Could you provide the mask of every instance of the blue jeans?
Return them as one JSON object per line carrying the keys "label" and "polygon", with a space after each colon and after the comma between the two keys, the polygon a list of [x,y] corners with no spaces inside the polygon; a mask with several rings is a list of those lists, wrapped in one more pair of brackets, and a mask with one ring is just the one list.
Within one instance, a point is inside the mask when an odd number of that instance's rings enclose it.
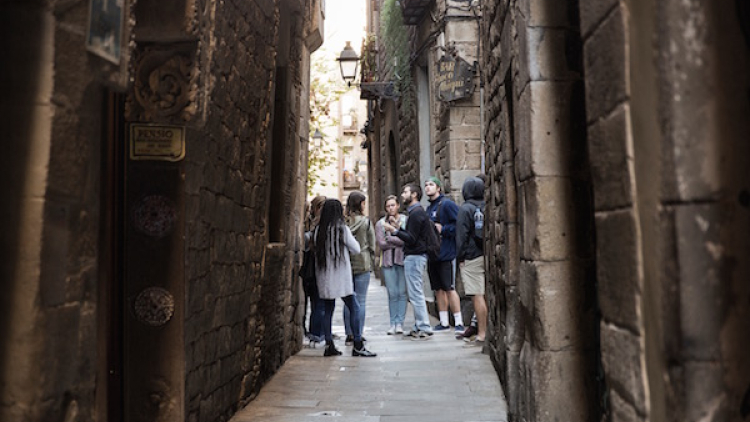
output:
{"label": "blue jeans", "polygon": [[404,321],[407,307],[407,292],[404,266],[398,265],[394,265],[390,267],[382,267],[381,270],[388,294],[389,303],[390,325],[402,325]]}
{"label": "blue jeans", "polygon": [[323,300],[319,296],[317,288],[316,287],[309,297],[310,303],[309,331],[313,336],[323,337],[324,333],[323,326],[323,320],[325,312],[325,308]]}
{"label": "blue jeans", "polygon": [[427,262],[427,255],[407,255],[404,260],[404,269],[407,287],[408,297],[414,310],[415,324],[415,329],[427,332],[432,332],[431,326],[425,300],[423,288],[423,274],[425,270]]}
{"label": "blue jeans", "polygon": [[[367,295],[370,279],[370,272],[354,274],[353,276],[354,290],[354,296],[356,297],[359,307],[359,331],[360,333],[364,332],[366,309],[366,303]],[[349,308],[345,306],[343,314],[346,336],[353,335],[354,331],[352,328]]]}
{"label": "blue jeans", "polygon": [[[325,311],[323,325],[325,339],[327,343],[333,342],[332,331],[332,319],[335,307],[335,299],[320,299],[324,302]],[[345,304],[345,309],[349,309],[353,316],[352,318],[354,323],[355,330],[353,336],[355,341],[361,341],[361,332],[359,329],[359,323],[358,319],[359,311],[359,307],[357,299],[354,294],[342,298]]]}

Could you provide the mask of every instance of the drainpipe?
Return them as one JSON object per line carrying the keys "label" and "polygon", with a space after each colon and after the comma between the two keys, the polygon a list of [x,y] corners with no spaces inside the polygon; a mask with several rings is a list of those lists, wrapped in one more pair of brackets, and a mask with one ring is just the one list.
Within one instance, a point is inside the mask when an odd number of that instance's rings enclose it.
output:
{"label": "drainpipe", "polygon": [[477,0],[473,0],[470,5],[470,7],[474,13],[477,24],[477,40],[476,67],[479,71],[480,89],[480,144],[481,166],[481,170],[482,174],[485,174],[486,163],[485,154],[485,149],[484,116],[484,82],[483,73],[480,65],[479,65],[481,58],[481,44],[482,40],[481,27],[481,16],[477,15],[475,10],[479,8]]}
{"label": "drainpipe", "polygon": [[481,166],[481,171],[483,175],[485,172],[485,145],[484,122],[484,84],[483,75],[480,69],[479,75],[480,79],[480,144]]}

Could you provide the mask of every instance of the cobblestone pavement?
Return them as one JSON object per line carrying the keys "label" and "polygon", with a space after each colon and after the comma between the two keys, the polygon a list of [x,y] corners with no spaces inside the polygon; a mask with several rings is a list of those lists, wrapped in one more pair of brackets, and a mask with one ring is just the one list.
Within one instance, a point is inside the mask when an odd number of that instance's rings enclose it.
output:
{"label": "cobblestone pavement", "polygon": [[[342,316],[343,302],[337,301],[333,331],[341,336],[335,342],[344,355],[337,357],[323,357],[323,346],[305,348],[287,361],[276,375],[262,389],[257,398],[232,418],[230,422],[459,422],[487,421],[507,422],[506,405],[502,387],[488,356],[483,354],[479,347],[465,347],[464,341],[455,340],[453,331],[437,333],[427,341],[415,341],[398,336],[387,336],[388,322],[387,292],[378,279],[372,278],[368,292],[365,336],[368,348],[379,355],[374,358],[351,357],[351,346],[345,346]],[[413,314],[409,306],[405,327],[413,325]]]}

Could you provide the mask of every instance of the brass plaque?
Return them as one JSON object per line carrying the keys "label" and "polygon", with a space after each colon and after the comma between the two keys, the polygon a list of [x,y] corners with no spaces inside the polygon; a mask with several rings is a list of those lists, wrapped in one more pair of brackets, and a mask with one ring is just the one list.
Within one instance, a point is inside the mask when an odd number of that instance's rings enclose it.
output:
{"label": "brass plaque", "polygon": [[185,156],[185,129],[181,126],[151,125],[147,124],[132,124],[130,127],[130,160],[138,160],[181,161]]}

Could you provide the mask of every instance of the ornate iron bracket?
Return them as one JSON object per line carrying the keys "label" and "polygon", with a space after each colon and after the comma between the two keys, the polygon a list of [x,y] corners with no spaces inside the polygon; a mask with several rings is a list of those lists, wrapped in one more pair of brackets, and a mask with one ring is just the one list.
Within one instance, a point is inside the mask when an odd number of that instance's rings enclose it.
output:
{"label": "ornate iron bracket", "polygon": [[372,99],[389,99],[393,100],[397,99],[401,96],[397,91],[394,82],[389,81],[387,82],[364,82],[360,84],[361,93],[360,98],[369,100]]}

